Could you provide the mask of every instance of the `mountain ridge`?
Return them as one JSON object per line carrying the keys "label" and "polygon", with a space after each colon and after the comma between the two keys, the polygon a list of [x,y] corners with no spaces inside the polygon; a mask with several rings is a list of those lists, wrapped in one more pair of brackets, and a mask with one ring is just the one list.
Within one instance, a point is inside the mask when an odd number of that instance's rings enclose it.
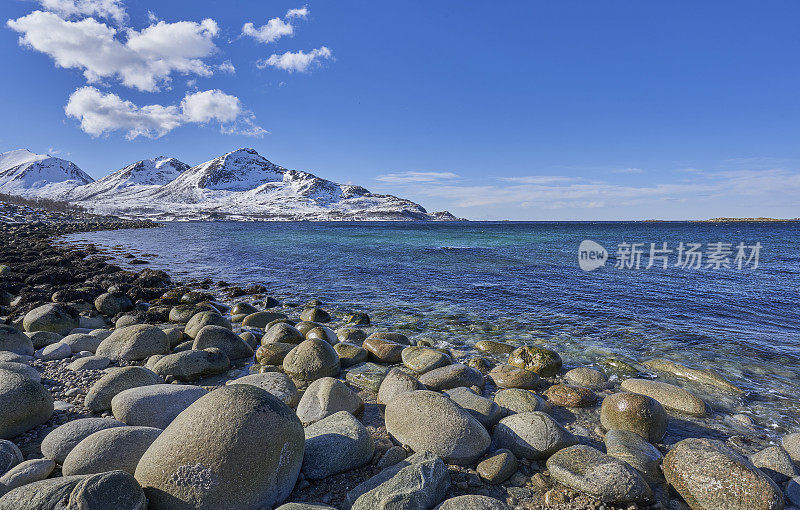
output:
{"label": "mountain ridge", "polygon": [[[194,166],[166,156],[138,161],[95,181],[72,162],[45,155],[38,155],[23,149],[0,154],[0,192],[31,197],[62,201],[81,206],[92,212],[130,218],[162,220],[207,220],[212,219],[298,221],[452,221],[459,220],[446,211],[430,213],[421,205],[393,195],[374,194],[361,186],[333,182],[304,171],[287,169],[270,161],[251,148],[241,148]],[[24,172],[48,177],[35,182],[24,178]]]}

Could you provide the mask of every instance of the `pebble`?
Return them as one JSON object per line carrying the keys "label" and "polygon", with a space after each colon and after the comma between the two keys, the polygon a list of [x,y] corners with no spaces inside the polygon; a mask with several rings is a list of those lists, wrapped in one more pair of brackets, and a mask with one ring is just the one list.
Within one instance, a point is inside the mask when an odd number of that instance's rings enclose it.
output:
{"label": "pebble", "polygon": [[476,470],[481,479],[490,484],[498,484],[504,482],[514,474],[517,470],[518,463],[516,458],[510,450],[504,449],[500,449],[493,453],[477,465]]}

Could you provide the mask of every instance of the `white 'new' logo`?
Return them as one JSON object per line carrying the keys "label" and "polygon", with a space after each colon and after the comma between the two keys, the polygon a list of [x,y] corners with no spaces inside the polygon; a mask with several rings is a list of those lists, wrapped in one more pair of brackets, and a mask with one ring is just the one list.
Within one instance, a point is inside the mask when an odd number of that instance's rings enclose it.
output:
{"label": "white 'new' logo", "polygon": [[591,240],[585,240],[580,243],[578,253],[578,260],[580,268],[585,271],[592,271],[604,265],[608,258],[608,253],[603,246]]}

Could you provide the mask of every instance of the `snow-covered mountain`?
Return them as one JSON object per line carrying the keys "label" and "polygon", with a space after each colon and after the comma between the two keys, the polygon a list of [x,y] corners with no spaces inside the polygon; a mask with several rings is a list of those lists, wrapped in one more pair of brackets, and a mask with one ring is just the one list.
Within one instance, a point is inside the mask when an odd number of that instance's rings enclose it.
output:
{"label": "snow-covered mountain", "polygon": [[30,197],[62,197],[76,187],[92,183],[93,179],[73,163],[59,158],[35,154],[25,149],[19,149],[0,154],[0,192],[8,194]]}
{"label": "snow-covered mountain", "polygon": [[[306,172],[286,169],[269,161],[254,150],[245,148],[234,151],[191,168],[176,159],[163,157],[137,162],[94,182],[87,175],[84,183],[62,181],[58,187],[16,188],[28,195],[73,202],[99,214],[113,214],[123,217],[169,220],[214,219],[255,220],[306,220],[315,221],[340,220],[456,220],[449,212],[429,213],[419,204],[395,196],[374,194],[362,187],[335,183]],[[6,164],[0,164],[0,176],[5,175]],[[6,191],[15,194],[24,194],[16,191]]]}

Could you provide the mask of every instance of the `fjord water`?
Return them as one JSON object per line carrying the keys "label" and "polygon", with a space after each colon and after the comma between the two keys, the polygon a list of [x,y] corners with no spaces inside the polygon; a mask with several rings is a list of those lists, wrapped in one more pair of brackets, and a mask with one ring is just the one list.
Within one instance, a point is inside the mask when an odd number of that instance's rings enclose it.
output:
{"label": "fjord water", "polygon": [[[689,386],[723,412],[749,414],[758,425],[780,432],[800,428],[800,223],[738,223],[634,222],[614,223],[287,223],[191,222],[166,224],[163,228],[73,234],[65,239],[138,254],[157,254],[149,267],[168,270],[174,277],[210,278],[239,284],[262,283],[278,298],[299,302],[316,297],[337,310],[367,310],[376,324],[401,330],[409,336],[453,344],[473,344],[481,339],[533,341],[559,351],[567,366],[598,364],[610,357],[637,362],[661,356],[696,368],[712,368],[748,392],[742,397],[722,396],[707,388]],[[761,244],[758,267],[686,269],[675,266],[677,255],[673,252],[667,270],[658,265],[647,269],[650,242],[676,249],[679,243],[727,243]],[[578,245],[587,238],[604,246],[612,257],[604,267],[589,273],[578,267]],[[614,269],[614,254],[620,242],[645,243],[640,269]]]}

